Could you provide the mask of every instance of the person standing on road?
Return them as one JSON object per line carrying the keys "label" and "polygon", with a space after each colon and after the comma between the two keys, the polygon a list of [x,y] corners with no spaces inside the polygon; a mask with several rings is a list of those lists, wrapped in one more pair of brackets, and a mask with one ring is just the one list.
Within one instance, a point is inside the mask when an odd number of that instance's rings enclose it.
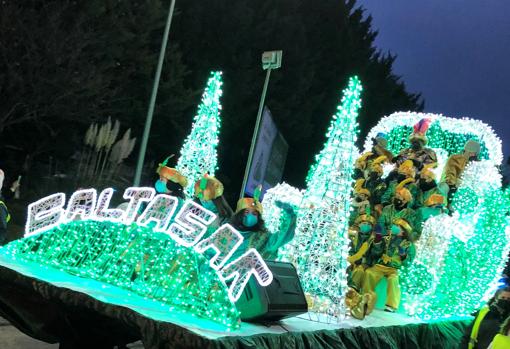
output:
{"label": "person standing on road", "polygon": [[[10,220],[10,215],[7,208],[2,195],[0,194],[0,246],[5,244],[7,240],[7,225]],[[4,177],[4,173],[0,168],[0,193],[3,185]]]}

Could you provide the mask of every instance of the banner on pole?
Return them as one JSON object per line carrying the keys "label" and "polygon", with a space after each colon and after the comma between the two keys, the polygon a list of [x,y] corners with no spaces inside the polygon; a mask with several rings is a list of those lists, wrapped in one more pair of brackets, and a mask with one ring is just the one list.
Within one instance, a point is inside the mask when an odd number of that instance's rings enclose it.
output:
{"label": "banner on pole", "polygon": [[279,132],[277,127],[273,120],[270,110],[266,106],[264,109],[257,138],[253,157],[247,183],[245,190],[245,194],[252,196],[257,185],[262,184],[261,200],[266,190],[278,184],[281,181],[288,150],[288,145],[283,135]]}

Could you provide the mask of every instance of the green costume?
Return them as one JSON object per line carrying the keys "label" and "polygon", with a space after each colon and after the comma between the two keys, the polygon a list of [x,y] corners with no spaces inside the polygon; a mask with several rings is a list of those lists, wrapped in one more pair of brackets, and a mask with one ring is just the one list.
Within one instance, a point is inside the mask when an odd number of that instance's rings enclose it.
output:
{"label": "green costume", "polygon": [[373,242],[370,251],[369,258],[377,264],[392,268],[399,269],[403,266],[410,264],[415,257],[416,251],[414,245],[408,239],[401,237],[388,235],[383,237],[381,241],[377,242]]}
{"label": "green costume", "polygon": [[292,240],[294,236],[296,224],[296,215],[290,206],[287,205],[282,207],[282,213],[278,230],[273,233],[269,232],[265,227],[258,231],[247,231],[239,230],[244,239],[242,243],[231,258],[233,260],[239,257],[249,249],[254,247],[259,253],[264,260],[273,260],[277,258],[278,253],[278,249]]}
{"label": "green costume", "polygon": [[[438,195],[445,196],[445,195],[436,185],[435,187],[426,191],[419,190],[417,191],[417,195],[415,201],[416,207],[424,207],[426,202],[432,195],[436,194]],[[446,206],[446,197],[443,204]]]}
{"label": "green costume", "polygon": [[418,233],[417,239],[421,235],[423,228],[423,224],[430,218],[444,213],[448,213],[448,210],[446,208],[442,208],[428,207],[424,206],[416,210],[416,225],[415,229],[419,232]]}
{"label": "green costume", "polygon": [[390,163],[394,155],[388,150],[382,146],[376,144],[371,151],[364,153],[356,160],[355,165],[353,176],[354,179],[366,178],[366,170],[370,169],[374,160],[381,156],[385,156],[386,158],[385,162]]}
{"label": "green costume", "polygon": [[413,160],[420,163],[424,165],[437,163],[437,156],[433,149],[423,147],[425,148],[417,150],[410,148],[403,149],[396,158],[397,166],[407,160]]}
{"label": "green costume", "polygon": [[385,207],[384,208],[378,222],[386,233],[390,229],[394,221],[399,218],[403,219],[410,224],[413,229],[415,228],[416,224],[416,212],[412,209],[408,208],[404,208],[398,211],[393,204]]}
{"label": "green costume", "polygon": [[364,281],[364,276],[366,268],[370,266],[368,259],[367,260],[369,250],[374,238],[371,233],[363,234],[361,232],[357,232],[349,236],[351,241],[349,253],[348,262],[351,264],[347,270],[348,272],[348,285],[353,288],[358,292],[360,292]]}
{"label": "green costume", "polygon": [[384,195],[387,189],[387,186],[385,182],[380,177],[378,178],[369,178],[365,183],[365,188],[369,190],[371,194],[370,199],[370,201],[372,208],[376,205],[381,204],[383,195]]}
{"label": "green costume", "polygon": [[[386,205],[390,204],[395,194],[396,188],[398,186],[399,182],[398,180],[394,180],[389,183],[387,188],[385,192],[382,196],[381,199],[381,204]],[[416,207],[416,198],[418,195],[419,190],[415,183],[410,183],[404,186],[410,191],[410,192],[412,196],[412,200],[408,203],[408,206],[412,208]]]}
{"label": "green costume", "polygon": [[363,264],[367,264],[366,252],[368,251],[373,240],[372,233],[364,234],[360,232],[356,232],[356,233],[349,236],[350,241],[349,250],[349,255],[348,260],[350,263],[358,265]]}
{"label": "green costume", "polygon": [[367,313],[371,312],[374,306],[377,296],[374,289],[383,277],[387,279],[387,291],[386,306],[393,311],[397,310],[400,304],[401,294],[399,282],[399,275],[398,271],[403,265],[408,264],[414,259],[415,253],[414,245],[407,239],[402,237],[391,235],[383,237],[379,242],[373,242],[369,253],[369,258],[376,261],[374,265],[366,270],[363,285],[363,292],[371,294],[373,299],[372,303],[368,305],[368,309]]}

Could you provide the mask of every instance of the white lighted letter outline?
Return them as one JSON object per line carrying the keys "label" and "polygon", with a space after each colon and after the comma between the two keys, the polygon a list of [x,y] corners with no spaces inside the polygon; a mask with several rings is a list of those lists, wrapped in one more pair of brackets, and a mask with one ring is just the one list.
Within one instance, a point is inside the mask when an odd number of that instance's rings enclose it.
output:
{"label": "white lighted letter outline", "polygon": [[260,255],[254,248],[251,248],[240,257],[226,266],[221,271],[221,277],[224,281],[234,278],[229,289],[229,296],[232,301],[235,302],[239,299],[252,274],[254,275],[261,286],[268,286],[273,281],[273,275]]}
{"label": "white lighted letter outline", "polygon": [[130,187],[125,190],[123,197],[124,199],[128,199],[130,200],[125,212],[122,218],[124,224],[128,225],[135,221],[136,216],[141,205],[145,201],[151,201],[155,194],[155,189],[150,187]]}
{"label": "white lighted letter outline", "polygon": [[87,219],[92,217],[94,213],[95,208],[97,199],[97,193],[95,189],[82,189],[74,192],[69,199],[67,207],[65,216],[65,220],[70,221],[74,219],[76,215],[80,214],[82,219]]}
{"label": "white lighted letter outline", "polygon": [[210,259],[209,263],[212,268],[216,270],[220,269],[225,263],[234,253],[237,248],[241,245],[244,239],[240,233],[229,224],[225,224],[220,227],[209,237],[201,241],[194,247],[197,252],[202,253],[209,249],[213,249],[215,251],[215,255]]}
{"label": "white lighted letter outline", "polygon": [[175,217],[174,221],[166,232],[168,234],[176,241],[183,246],[190,247],[197,243],[205,233],[207,229],[207,225],[211,224],[216,218],[215,214],[192,201],[187,201]]}
{"label": "white lighted letter outline", "polygon": [[149,204],[141,216],[137,219],[137,223],[141,225],[146,226],[151,222],[155,222],[156,224],[152,229],[155,231],[165,231],[174,213],[177,208],[178,202],[177,198],[169,195],[163,194],[158,194]]}
{"label": "white lighted letter outline", "polygon": [[[179,244],[189,247],[195,245],[195,250],[200,253],[212,248],[216,253],[210,261],[210,266],[217,271],[218,277],[223,281],[234,279],[228,291],[229,298],[233,302],[237,301],[241,295],[252,274],[261,286],[267,286],[273,281],[273,275],[258,252],[253,247],[237,259],[220,269],[242,243],[244,239],[238,231],[228,224],[221,226],[208,238],[196,244],[206,231],[208,225],[212,223],[216,217],[214,213],[189,200],[175,217],[175,221],[166,232]],[[117,209],[108,209],[109,203],[113,194],[113,188],[102,190],[94,212],[95,201],[97,193],[94,189],[81,190],[74,193],[69,202],[68,211],[64,210],[65,202],[65,193],[58,193],[45,197],[33,203],[28,206],[28,216],[25,228],[25,237],[50,229],[65,220],[66,213],[72,217],[81,212],[90,217],[99,221],[120,221],[125,224],[131,224],[142,202],[154,200],[138,219],[137,224],[144,225],[151,221],[157,221],[161,215],[153,213],[153,209],[161,206],[156,203],[164,198],[171,209],[159,223],[156,230],[168,225],[177,207],[177,198],[162,194],[155,197],[155,189],[146,187],[141,188],[131,187],[124,192],[124,198],[130,200],[127,211],[121,216],[123,210]],[[82,200],[89,200],[83,205],[78,205]],[[227,239],[226,243],[222,241],[223,237]]]}
{"label": "white lighted letter outline", "polygon": [[100,194],[97,203],[94,219],[101,221],[107,220],[113,222],[122,222],[122,215],[124,214],[124,210],[120,209],[110,209],[109,207],[111,199],[113,195],[114,189],[112,188],[105,188]]}
{"label": "white lighted letter outline", "polygon": [[24,236],[27,237],[49,229],[59,224],[63,213],[64,213],[65,197],[65,193],[57,193],[43,198],[29,205],[28,210],[27,219],[25,227],[25,232]]}

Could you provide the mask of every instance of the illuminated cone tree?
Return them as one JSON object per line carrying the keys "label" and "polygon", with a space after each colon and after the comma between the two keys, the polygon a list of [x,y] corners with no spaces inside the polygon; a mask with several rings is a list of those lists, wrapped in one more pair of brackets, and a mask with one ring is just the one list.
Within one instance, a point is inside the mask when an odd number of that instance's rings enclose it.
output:
{"label": "illuminated cone tree", "polygon": [[220,98],[222,94],[222,72],[212,72],[202,97],[202,101],[198,108],[198,112],[194,118],[191,132],[186,139],[180,153],[180,157],[177,163],[177,168],[188,180],[188,186],[185,190],[188,196],[193,196],[193,184],[205,173],[214,174],[217,167],[217,147],[219,140],[219,131],[221,122],[220,115],[221,107],[220,102]]}
{"label": "illuminated cone tree", "polygon": [[316,156],[316,160],[307,177],[307,186],[299,213],[295,238],[282,254],[284,259],[292,261],[296,266],[306,293],[311,297],[312,305],[310,310],[326,313],[336,316],[342,313],[342,296],[347,285],[345,272],[348,243],[347,238],[348,221],[351,199],[353,167],[358,151],[355,145],[357,137],[357,116],[361,103],[360,96],[362,88],[357,76],[349,80],[348,88],[343,91],[343,97],[327,133],[327,140],[322,151]]}

